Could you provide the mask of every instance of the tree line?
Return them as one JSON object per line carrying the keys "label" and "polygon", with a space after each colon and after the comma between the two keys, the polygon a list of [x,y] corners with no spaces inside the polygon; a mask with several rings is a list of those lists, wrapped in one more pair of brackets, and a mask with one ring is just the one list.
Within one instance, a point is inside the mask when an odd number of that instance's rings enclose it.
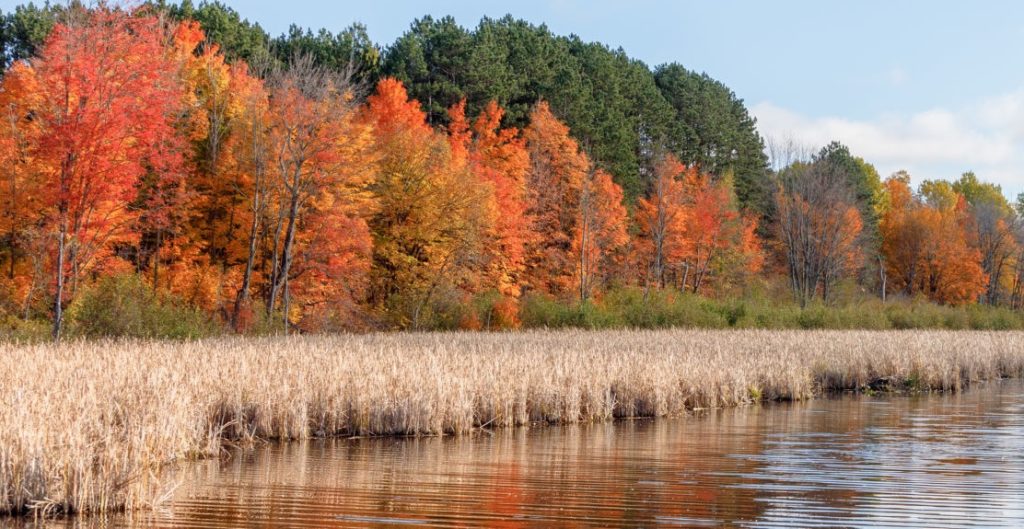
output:
{"label": "tree line", "polygon": [[[763,214],[770,202],[772,190],[764,145],[742,101],[730,89],[710,77],[671,63],[652,70],[620,49],[555,35],[544,25],[537,26],[508,16],[498,19],[485,18],[472,31],[458,25],[450,16],[438,19],[427,16],[413,22],[407,32],[387,47],[373,43],[360,23],[334,33],[324,29],[315,32],[294,26],[278,37],[272,37],[258,25],[245,20],[238,12],[216,1],[174,3],[158,0],[147,3],[150,9],[174,21],[198,21],[208,40],[199,46],[216,45],[230,62],[241,60],[264,71],[285,65],[298,56],[308,56],[316,65],[337,72],[350,72],[353,80],[371,86],[387,76],[402,81],[412,98],[420,102],[430,124],[438,128],[449,124],[447,109],[465,99],[469,116],[479,114],[493,99],[504,107],[503,125],[525,129],[534,104],[541,98],[549,103],[597,165],[610,174],[632,203],[646,191],[655,163],[653,156],[656,145],[670,149],[684,164],[697,164],[713,173],[734,172],[740,204]],[[0,47],[6,63],[31,57],[67,8],[60,6],[37,7],[29,2],[0,18]]]}
{"label": "tree line", "polygon": [[735,295],[756,282],[784,281],[800,304],[835,301],[849,284],[885,297],[918,295],[949,306],[985,302],[1021,308],[1024,261],[1020,215],[996,187],[968,174],[954,182],[925,181],[915,192],[905,172],[883,180],[871,165],[834,143],[811,155],[791,145],[763,144],[740,100],[721,84],[674,64],[652,70],[621,53],[508,18],[484,21],[470,32],[448,20],[421,19],[388,50],[379,50],[358,27],[338,34],[293,30],[275,40],[218,3],[151,4],[130,10],[111,7],[20,7],[4,17],[0,145],[0,312],[17,319],[50,319],[55,338],[62,333],[65,309],[109,278],[130,275],[239,332],[263,325],[306,331],[391,327],[515,328],[523,300],[530,296],[597,305],[607,291],[620,287],[715,296]]}

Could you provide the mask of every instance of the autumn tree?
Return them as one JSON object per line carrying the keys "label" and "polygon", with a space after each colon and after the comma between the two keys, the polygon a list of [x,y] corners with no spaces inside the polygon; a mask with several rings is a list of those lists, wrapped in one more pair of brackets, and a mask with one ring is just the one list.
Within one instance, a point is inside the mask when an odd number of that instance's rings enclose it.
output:
{"label": "autumn tree", "polygon": [[820,295],[826,301],[830,300],[836,283],[855,268],[860,258],[858,240],[863,224],[846,176],[837,170],[833,164],[821,163],[798,163],[789,167],[781,176],[781,185],[776,194],[776,208],[778,240],[787,268],[789,282],[801,307],[805,307],[811,300]]}
{"label": "autumn tree", "polygon": [[[270,149],[277,196],[275,224],[271,228],[272,237],[271,264],[267,310],[272,314],[280,301],[286,330],[291,320],[291,297],[290,282],[296,278],[293,267],[302,247],[304,225],[310,218],[321,215],[360,218],[371,207],[368,187],[374,176],[372,158],[369,152],[372,138],[369,129],[356,118],[353,87],[349,82],[316,65],[307,57],[298,57],[288,67],[275,72],[270,81]],[[365,239],[370,235],[360,221],[352,221],[350,230],[335,235]],[[368,244],[359,243],[341,245],[338,251],[366,249]]]}
{"label": "autumn tree", "polygon": [[158,19],[140,16],[121,10],[99,7],[89,10],[73,8],[63,24],[58,24],[32,64],[40,86],[39,105],[32,112],[42,131],[35,153],[42,190],[41,198],[47,225],[52,231],[56,257],[53,269],[55,282],[53,336],[59,338],[63,323],[63,310],[70,281],[72,295],[82,273],[113,257],[111,250],[117,239],[129,236],[127,228],[132,220],[127,208],[139,178],[147,172],[146,161],[153,158],[154,150],[172,127],[177,100],[174,88],[174,66],[165,58],[165,31]]}
{"label": "autumn tree", "polygon": [[624,258],[623,251],[629,241],[627,230],[627,214],[623,201],[624,197],[622,189],[612,181],[611,176],[600,170],[594,170],[589,172],[583,183],[580,198],[577,228],[572,247],[575,258],[580,302],[586,302],[591,296],[597,286],[608,279],[614,269]]}
{"label": "autumn tree", "polygon": [[889,205],[879,222],[883,241],[881,249],[885,259],[888,275],[895,288],[910,296],[920,293],[935,301],[952,305],[960,305],[974,302],[984,291],[987,283],[979,251],[968,244],[966,228],[967,214],[965,200],[959,195],[954,202],[943,191],[946,187],[933,183],[923,186],[931,198],[930,202],[912,193],[907,175],[894,175],[885,182]]}
{"label": "autumn tree", "polygon": [[239,198],[235,192],[237,174],[230,173],[227,168],[234,163],[226,146],[231,136],[234,119],[239,115],[241,108],[231,89],[232,70],[216,45],[206,45],[198,55],[191,53],[205,38],[195,22],[186,22],[178,36],[179,45],[184,52],[184,77],[188,91],[191,114],[187,118],[194,151],[192,158],[194,170],[190,185],[197,190],[197,200],[190,205],[198,232],[194,236],[203,241],[203,250],[210,264],[226,268],[231,260],[229,247],[239,237],[236,218],[239,208]]}
{"label": "autumn tree", "polygon": [[683,261],[686,209],[687,198],[683,180],[686,169],[672,154],[664,154],[656,164],[654,176],[648,195],[638,201],[635,217],[641,233],[637,244],[647,275],[646,285],[662,288],[665,286],[666,270],[670,264]]}
{"label": "autumn tree", "polygon": [[[1018,310],[1024,308],[1024,223],[1018,222],[1014,235],[1017,249],[1013,262],[1010,284],[1009,304],[1012,309]],[[1019,201],[1016,210],[1018,215],[1024,215],[1024,201]]]}
{"label": "autumn tree", "polygon": [[715,273],[727,275],[733,267],[755,271],[760,270],[761,260],[760,244],[755,234],[757,221],[750,217],[744,217],[737,209],[730,178],[726,177],[713,182],[709,175],[690,170],[686,175],[684,189],[689,198],[683,216],[682,262],[683,268],[682,287],[696,293],[701,292],[709,276]]}
{"label": "autumn tree", "polygon": [[963,196],[969,207],[967,226],[972,244],[981,253],[981,264],[988,281],[983,301],[994,306],[1002,301],[1004,292],[1010,288],[1009,282],[1011,265],[1017,250],[1015,234],[1019,218],[998,185],[981,182],[973,172],[967,172],[952,184],[952,189]]}
{"label": "autumn tree", "polygon": [[260,247],[261,233],[265,231],[265,218],[269,209],[274,181],[270,173],[270,102],[263,82],[248,75],[243,64],[233,67],[231,78],[231,92],[239,99],[241,112],[237,117],[230,146],[235,164],[234,172],[240,175],[239,193],[244,195],[249,217],[249,222],[242,278],[235,296],[230,318],[231,325],[237,331],[242,329],[241,316],[248,308]]}
{"label": "autumn tree", "polygon": [[247,258],[247,230],[252,220],[247,206],[251,174],[246,160],[235,158],[245,154],[239,147],[251,124],[245,120],[249,95],[249,67],[245,62],[228,63],[219,46],[208,41],[205,33],[195,21],[183,21],[175,34],[175,61],[180,64],[183,106],[186,110],[178,120],[190,147],[188,158],[189,166],[182,226],[167,230],[165,237],[157,237],[152,262],[157,267],[166,261],[167,274],[159,275],[155,269],[151,271],[156,286],[168,289],[189,302],[230,321],[235,320],[232,299],[237,283],[237,269]]}
{"label": "autumn tree", "polygon": [[[268,146],[266,139],[266,96],[262,83],[249,74],[249,66],[241,60],[229,65],[219,47],[209,42],[196,22],[184,21],[175,28],[168,60],[179,70],[178,91],[182,110],[177,119],[178,141],[185,144],[186,174],[180,179],[171,171],[153,169],[143,178],[139,196],[133,205],[140,213],[137,270],[148,272],[155,289],[168,290],[192,304],[233,323],[236,319],[238,268],[250,257],[251,225],[257,219],[248,206],[252,194],[253,166],[261,164],[262,183],[266,188],[265,170]],[[261,144],[257,150],[241,148],[249,141],[255,125]],[[249,119],[254,104],[263,117]],[[261,163],[254,164],[250,155],[255,152]]]}
{"label": "autumn tree", "polygon": [[880,229],[882,237],[882,254],[885,259],[887,281],[908,294],[912,294],[918,279],[919,268],[923,263],[924,246],[929,235],[927,227],[921,215],[914,212],[923,205],[913,195],[910,185],[910,176],[904,172],[893,175],[884,182],[887,198],[887,207],[880,220]]}
{"label": "autumn tree", "polygon": [[433,130],[427,123],[425,114],[417,102],[409,99],[404,87],[398,80],[388,78],[381,81],[368,99],[363,120],[374,127],[376,151],[381,155],[372,189],[381,206],[370,222],[374,238],[374,265],[372,295],[375,302],[396,311],[402,324],[418,328],[425,310],[439,290],[464,288],[474,284],[481,268],[481,234],[490,228],[494,219],[483,205],[489,203],[487,191],[469,169],[465,139],[451,143],[443,133]]}
{"label": "autumn tree", "polygon": [[165,265],[174,262],[174,253],[171,249],[180,244],[179,238],[186,237],[189,220],[201,196],[195,193],[194,169],[196,164],[190,148],[190,139],[201,134],[205,127],[199,126],[195,109],[202,106],[193,90],[193,75],[197,62],[209,60],[209,52],[197,57],[196,52],[203,39],[203,34],[193,22],[165,26],[168,44],[165,48],[163,59],[174,76],[165,80],[174,100],[174,118],[155,130],[146,157],[142,162],[146,170],[136,185],[136,195],[129,205],[135,220],[133,227],[134,243],[132,247],[119,249],[134,265],[137,273],[149,275],[153,288],[161,288]]}
{"label": "autumn tree", "polygon": [[529,154],[524,140],[517,128],[500,128],[504,112],[493,100],[482,111],[472,126],[473,139],[471,156],[472,170],[493,188],[496,218],[484,251],[488,254],[488,273],[491,282],[503,296],[515,298],[521,294],[521,283],[526,266],[526,247],[536,235],[530,231],[530,219],[527,213],[527,179],[531,168]]}
{"label": "autumn tree", "polygon": [[33,152],[41,131],[38,121],[32,118],[32,111],[38,107],[39,88],[35,73],[27,63],[17,63],[5,73],[0,88],[0,188],[3,192],[0,202],[0,261],[4,265],[0,274],[0,307],[6,305],[9,310],[21,309],[27,319],[29,306],[40,287],[44,255],[37,246],[40,239],[36,224],[40,190],[35,188],[38,163]]}
{"label": "autumn tree", "polygon": [[573,239],[578,229],[581,194],[590,166],[589,160],[569,134],[569,129],[555,117],[546,103],[542,101],[535,106],[524,134],[532,165],[527,179],[528,199],[527,213],[532,220],[532,230],[538,237],[527,245],[525,285],[529,289],[551,294],[563,294],[573,291],[574,276]]}

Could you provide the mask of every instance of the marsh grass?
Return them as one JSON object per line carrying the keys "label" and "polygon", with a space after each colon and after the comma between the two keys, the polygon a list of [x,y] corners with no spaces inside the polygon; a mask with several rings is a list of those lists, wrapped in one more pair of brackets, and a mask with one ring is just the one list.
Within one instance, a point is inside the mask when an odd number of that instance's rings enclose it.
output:
{"label": "marsh grass", "polygon": [[229,338],[192,342],[120,341],[17,345],[0,343],[0,514],[97,512],[148,507],[165,495],[169,486],[162,478],[165,467],[181,460],[217,456],[228,445],[245,445],[261,439],[300,439],[335,436],[468,434],[475,430],[541,423],[597,422],[623,417],[678,415],[697,408],[726,407],[780,399],[807,399],[826,391],[877,387],[879,379],[924,390],[958,390],[975,381],[1024,375],[1024,333],[965,332],[753,331],[542,331],[496,334],[423,333],[281,338]]}

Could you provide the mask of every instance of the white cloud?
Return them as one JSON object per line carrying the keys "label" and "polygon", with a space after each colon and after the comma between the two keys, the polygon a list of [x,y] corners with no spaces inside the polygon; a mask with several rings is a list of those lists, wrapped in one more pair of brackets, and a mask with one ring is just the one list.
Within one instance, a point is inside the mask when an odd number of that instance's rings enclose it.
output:
{"label": "white cloud", "polygon": [[836,139],[849,146],[852,151],[875,165],[883,176],[901,169],[907,169],[916,179],[955,178],[967,170],[974,170],[982,179],[1000,184],[1007,195],[1013,197],[1024,191],[1024,88],[1017,91],[989,98],[960,109],[936,108],[912,114],[887,114],[865,121],[833,116],[816,117],[809,116],[766,102],[752,106],[751,111],[757,117],[759,130],[766,138],[791,138],[802,144],[817,147]]}

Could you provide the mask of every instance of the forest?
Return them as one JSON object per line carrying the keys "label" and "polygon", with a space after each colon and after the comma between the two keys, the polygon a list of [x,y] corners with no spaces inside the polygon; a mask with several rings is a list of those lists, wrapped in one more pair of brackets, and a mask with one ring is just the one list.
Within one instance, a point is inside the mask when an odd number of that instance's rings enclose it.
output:
{"label": "forest", "polygon": [[1024,328],[1024,196],[1014,201],[971,172],[945,180],[898,173],[886,176],[838,142],[817,148],[761,137],[742,100],[722,83],[674,63],[651,68],[622,51],[508,17],[483,20],[471,30],[448,18],[423,17],[390,46],[375,44],[359,24],[336,33],[297,28],[274,38],[223,3],[151,2],[137,7],[24,5],[2,15],[0,107],[0,335],[191,337],[222,333],[332,332],[395,329],[503,330],[524,327],[583,327]]}

